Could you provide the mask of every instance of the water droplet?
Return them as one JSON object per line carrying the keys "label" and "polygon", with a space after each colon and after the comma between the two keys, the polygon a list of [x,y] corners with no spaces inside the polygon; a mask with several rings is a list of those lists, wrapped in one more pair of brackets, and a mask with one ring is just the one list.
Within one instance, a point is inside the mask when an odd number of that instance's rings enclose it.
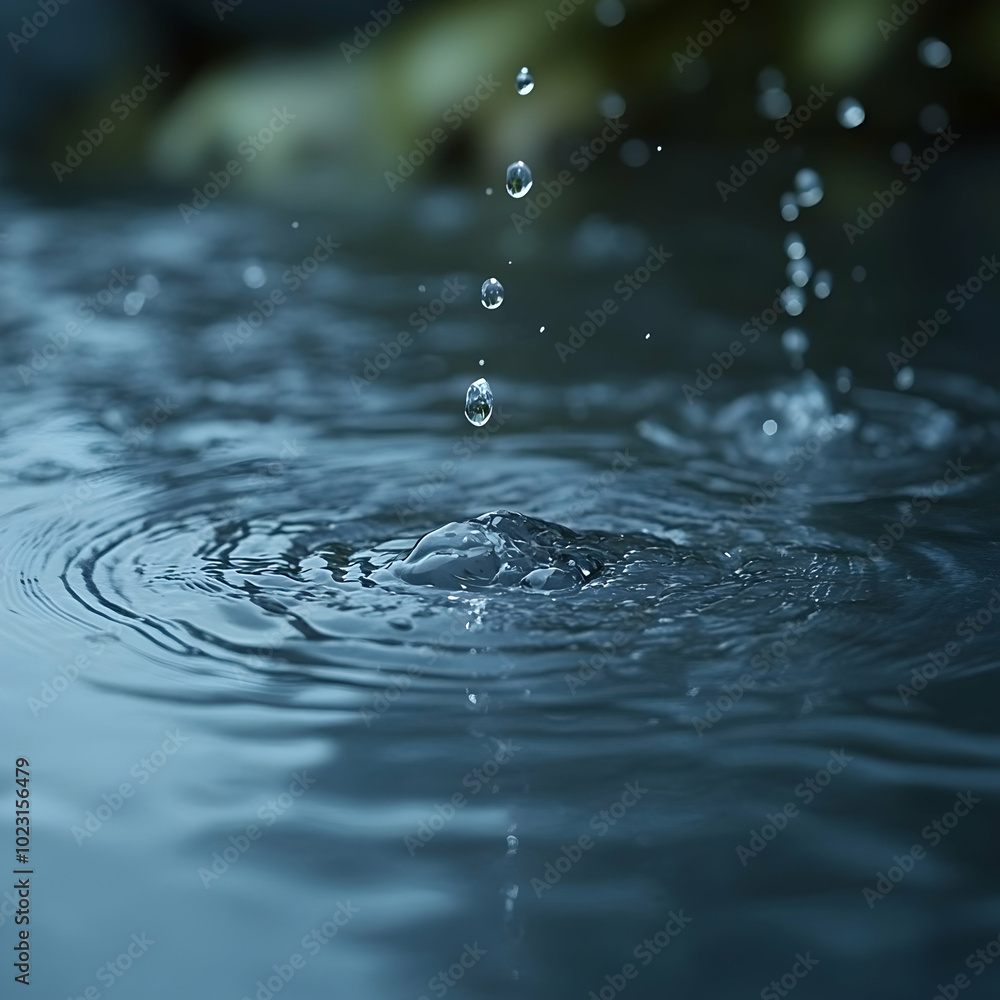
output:
{"label": "water droplet", "polygon": [[520,95],[527,95],[533,90],[534,84],[533,78],[527,66],[523,66],[517,74],[515,80],[516,91]]}
{"label": "water droplet", "polygon": [[470,423],[476,426],[482,426],[489,420],[492,413],[493,403],[493,395],[488,380],[481,378],[472,383],[467,392],[465,407],[465,414]]}
{"label": "water droplet", "polygon": [[625,165],[631,167],[641,167],[647,163],[651,155],[649,147],[642,139],[630,139],[623,144],[620,150],[620,158]]}
{"label": "water droplet", "polygon": [[518,160],[509,165],[506,174],[506,187],[509,194],[515,198],[520,198],[527,194],[532,185],[532,176],[530,168],[522,161]]}
{"label": "water droplet", "polygon": [[852,384],[852,372],[847,367],[841,367],[836,374],[836,387],[839,392],[846,393],[850,391]]}
{"label": "water droplet", "polygon": [[133,316],[137,315],[140,311],[146,300],[146,296],[140,291],[131,291],[125,297],[123,303],[123,310],[126,315]]}
{"label": "water droplet", "polygon": [[487,187],[485,191],[485,192],[487,196],[491,196],[493,192],[493,188],[491,187]]}
{"label": "water droplet", "polygon": [[506,839],[507,844],[508,848],[511,853],[515,852],[519,844],[518,838],[513,835],[508,835]]}
{"label": "water droplet", "polygon": [[919,123],[922,129],[929,134],[941,133],[948,125],[950,120],[948,113],[940,104],[932,103],[921,110],[919,117]]}
{"label": "water droplet", "polygon": [[801,259],[789,261],[786,270],[786,276],[792,283],[799,287],[805,287],[812,275],[813,267],[811,262],[808,257],[802,257]]}
{"label": "water droplet", "polygon": [[539,332],[542,333],[543,333],[545,329],[544,324],[542,327],[541,325]]}
{"label": "water droplet", "polygon": [[806,297],[804,292],[799,288],[795,286],[788,286],[781,294],[781,301],[786,311],[789,316],[799,316],[803,311],[806,304]]}
{"label": "water droplet", "polygon": [[782,195],[780,201],[780,209],[782,218],[786,221],[791,222],[796,220],[799,215],[799,209],[796,196],[789,192]]}
{"label": "water droplet", "polygon": [[890,151],[890,156],[893,161],[899,165],[903,165],[909,162],[912,157],[912,152],[911,148],[907,143],[900,141],[893,145]]}
{"label": "water droplet", "polygon": [[822,200],[824,194],[821,177],[815,170],[808,168],[803,168],[796,173],[794,181],[798,204],[803,207],[810,207]]}
{"label": "water droplet", "polygon": [[477,696],[473,693],[468,693],[467,696],[469,702],[474,705],[477,703]]}
{"label": "water droplet", "polygon": [[913,367],[905,366],[896,373],[894,381],[895,387],[905,392],[913,386],[915,379]]}
{"label": "water droplet", "polygon": [[294,227],[295,229],[299,228],[299,222],[295,221],[291,223],[293,229]]}
{"label": "water droplet", "polygon": [[611,27],[618,25],[624,19],[626,11],[624,6],[620,0],[599,0],[595,7],[594,11],[596,19],[604,26]]}
{"label": "water droplet", "polygon": [[802,258],[805,254],[805,246],[800,234],[793,232],[787,235],[784,241],[784,249],[787,255],[790,260],[797,260]]}
{"label": "water droplet", "polygon": [[155,297],[159,292],[160,288],[160,284],[157,278],[151,274],[145,274],[140,277],[137,282],[137,289],[144,294],[147,299]]}
{"label": "water droplet", "polygon": [[800,328],[788,328],[782,335],[782,346],[789,354],[800,356],[805,354],[809,348],[809,338]]}
{"label": "water droplet", "polygon": [[952,54],[948,45],[937,38],[929,37],[921,42],[918,47],[918,56],[921,62],[925,65],[932,68],[945,68],[952,62]]}
{"label": "water droplet", "polygon": [[426,290],[426,286],[424,284],[420,284],[419,286],[418,284],[418,291],[423,294]]}
{"label": "water droplet", "polygon": [[615,92],[609,92],[602,97],[599,103],[600,114],[606,118],[616,119],[621,117],[624,113],[626,109],[625,99]]}
{"label": "water droplet", "polygon": [[756,102],[757,111],[761,116],[771,120],[778,120],[788,115],[792,108],[792,102],[790,96],[783,90],[779,88],[770,88],[761,92],[758,96]]}
{"label": "water droplet", "polygon": [[266,280],[266,275],[263,269],[257,265],[250,265],[243,270],[242,275],[242,280],[247,287],[255,289],[263,286]]}
{"label": "water droplet", "polygon": [[861,265],[857,265],[852,269],[851,274],[853,280],[857,283],[863,282],[867,276],[867,272],[865,267]]}
{"label": "water droplet", "polygon": [[649,340],[650,338],[650,333],[647,332],[645,335],[645,340]]}
{"label": "water droplet", "polygon": [[822,270],[816,273],[813,285],[813,292],[816,297],[820,299],[825,299],[830,295],[832,288],[832,273],[828,270]]}
{"label": "water droplet", "polygon": [[777,422],[772,419],[768,419],[763,423],[762,428],[765,434],[772,437],[777,431],[778,427]]}
{"label": "water droplet", "polygon": [[864,109],[860,102],[851,97],[845,97],[838,104],[836,113],[838,122],[845,128],[852,129],[863,123],[866,117]]}
{"label": "water droplet", "polygon": [[489,278],[483,283],[481,291],[481,300],[484,307],[490,310],[498,308],[502,304],[504,296],[504,290],[502,284],[495,278]]}

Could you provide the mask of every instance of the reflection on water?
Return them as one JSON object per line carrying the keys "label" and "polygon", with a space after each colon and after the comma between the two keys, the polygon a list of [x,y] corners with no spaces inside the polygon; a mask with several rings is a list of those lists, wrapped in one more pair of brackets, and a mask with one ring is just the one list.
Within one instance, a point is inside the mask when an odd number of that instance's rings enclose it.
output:
{"label": "reflection on water", "polygon": [[[753,381],[727,377],[689,404],[667,365],[636,375],[608,370],[594,342],[565,370],[553,352],[516,339],[469,294],[370,376],[363,372],[423,296],[412,276],[380,277],[344,248],[295,284],[281,279],[326,234],[228,217],[219,205],[196,234],[154,214],[121,212],[110,230],[72,213],[15,213],[3,248],[6,397],[0,440],[2,580],[8,657],[2,694],[12,752],[34,757],[40,918],[49,942],[36,961],[42,996],[84,995],[89,986],[149,1000],[178,996],[614,996],[740,997],[801,982],[803,996],[927,997],[997,935],[991,835],[998,805],[996,483],[1000,400],[972,380],[923,373],[916,396],[801,371]],[[462,396],[482,357],[500,401],[487,425],[469,426]],[[596,301],[588,274],[576,302]]]}

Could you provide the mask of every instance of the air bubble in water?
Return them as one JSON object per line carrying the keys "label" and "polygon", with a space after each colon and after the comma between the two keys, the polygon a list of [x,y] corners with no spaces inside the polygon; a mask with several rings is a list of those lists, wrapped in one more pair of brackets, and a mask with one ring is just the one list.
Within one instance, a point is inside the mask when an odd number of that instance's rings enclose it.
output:
{"label": "air bubble in water", "polygon": [[793,260],[789,262],[786,268],[786,276],[792,283],[801,288],[806,286],[812,274],[813,268],[812,264],[808,257],[803,257],[797,260]]}
{"label": "air bubble in water", "polygon": [[263,269],[257,265],[250,265],[243,270],[242,275],[242,280],[247,287],[254,289],[262,287],[266,279],[266,275]]}
{"label": "air bubble in water", "polygon": [[806,296],[802,289],[795,286],[788,286],[781,294],[781,302],[789,316],[799,316],[803,311],[806,304]]}
{"label": "air bubble in water", "polygon": [[523,66],[516,76],[515,81],[516,90],[519,95],[526,95],[530,93],[534,86],[533,78],[527,66]]}
{"label": "air bubble in water", "polygon": [[832,288],[832,275],[830,271],[826,270],[822,270],[816,273],[813,285],[813,292],[816,297],[820,299],[825,299],[830,295]]}
{"label": "air bubble in water", "polygon": [[483,283],[481,291],[481,300],[484,307],[490,310],[498,308],[502,304],[504,296],[504,290],[502,284],[495,278],[489,278]]}
{"label": "air bubble in water", "polygon": [[932,68],[945,68],[952,62],[952,54],[948,45],[937,38],[930,37],[923,40],[918,47],[918,56],[921,62],[925,65]]}
{"label": "air bubble in water", "polygon": [[809,347],[809,340],[807,335],[799,328],[788,328],[782,335],[782,345],[786,352],[794,356],[800,356],[805,354]]}
{"label": "air bubble in water", "polygon": [[476,426],[482,426],[489,420],[492,413],[493,403],[493,395],[488,380],[481,378],[472,383],[467,392],[465,407],[465,414],[470,423]]}
{"label": "air bubble in water", "polygon": [[796,220],[799,215],[799,211],[798,202],[795,194],[789,192],[782,195],[780,201],[780,209],[782,218],[786,221],[791,222]]}
{"label": "air bubble in water", "polygon": [[798,171],[795,176],[795,185],[798,204],[804,207],[810,207],[822,200],[824,194],[821,177],[814,169],[804,168]]}
{"label": "air bubble in water", "polygon": [[792,232],[787,235],[784,241],[784,249],[787,255],[790,260],[797,260],[802,258],[805,254],[805,246],[801,237],[798,233]]}
{"label": "air bubble in water", "polygon": [[852,129],[862,124],[866,117],[864,109],[860,102],[853,98],[849,97],[845,97],[838,104],[836,113],[838,122],[845,128]]}
{"label": "air bubble in water", "polygon": [[526,195],[532,186],[532,176],[530,168],[523,161],[518,160],[509,165],[506,174],[506,189],[513,198],[520,198]]}

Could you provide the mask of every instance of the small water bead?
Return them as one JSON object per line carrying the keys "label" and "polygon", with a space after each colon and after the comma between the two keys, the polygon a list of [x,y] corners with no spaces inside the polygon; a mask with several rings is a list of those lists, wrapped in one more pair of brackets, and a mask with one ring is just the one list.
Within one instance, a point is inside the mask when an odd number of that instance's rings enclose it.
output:
{"label": "small water bead", "polygon": [[781,196],[780,203],[780,209],[782,218],[786,221],[791,222],[796,220],[799,216],[799,210],[798,201],[795,194],[788,192]]}
{"label": "small water bead", "polygon": [[299,228],[299,221],[295,221],[291,223],[292,227],[292,228],[296,229]]}
{"label": "small water bead", "polygon": [[832,273],[828,270],[822,270],[816,273],[813,285],[813,292],[816,297],[820,299],[825,299],[830,295],[832,288]]}
{"label": "small water bead", "polygon": [[770,88],[761,92],[757,97],[756,104],[757,111],[761,116],[770,120],[778,120],[788,115],[792,108],[792,102],[790,96],[781,88]]}
{"label": "small water bead", "polygon": [[492,187],[488,187],[484,190],[487,196],[491,196],[493,193],[493,189]]}
{"label": "small water bead", "polygon": [[642,139],[629,139],[621,147],[619,153],[621,161],[627,166],[636,168],[643,166],[649,161],[651,153],[648,145]]}
{"label": "small water bead", "polygon": [[532,174],[530,169],[524,162],[519,160],[509,165],[506,172],[506,189],[513,198],[521,198],[528,193],[532,185]]}
{"label": "small water bead", "polygon": [[919,117],[919,124],[924,131],[929,134],[941,133],[948,125],[950,120],[948,113],[940,104],[932,103],[921,110]]}
{"label": "small water bead", "polygon": [[533,78],[527,66],[523,66],[517,74],[515,80],[515,87],[519,95],[527,95],[533,90],[534,84]]}
{"label": "small water bead", "polygon": [[157,278],[151,274],[145,274],[138,279],[137,284],[137,289],[148,299],[154,298],[159,292],[160,284]]}
{"label": "small water bead", "polygon": [[625,99],[615,92],[609,92],[602,97],[599,104],[599,109],[602,116],[606,118],[615,119],[619,118],[625,113],[626,107]]}
{"label": "small water bead", "polygon": [[805,246],[800,234],[793,232],[787,235],[784,241],[784,249],[789,259],[794,261],[802,258],[805,254]]}
{"label": "small water bead", "polygon": [[493,394],[487,379],[481,378],[472,383],[467,391],[465,407],[465,414],[470,423],[476,426],[481,426],[488,422],[492,413],[493,403]]}
{"label": "small water bead", "polygon": [[421,294],[422,293],[426,292],[426,287],[423,283],[418,286],[418,290]]}
{"label": "small water bead", "polygon": [[844,393],[849,392],[852,386],[852,380],[853,376],[851,370],[845,367],[841,367],[836,374],[836,387],[839,392]]}
{"label": "small water bead", "polygon": [[844,128],[852,129],[858,126],[864,122],[866,115],[863,106],[856,99],[849,97],[845,97],[838,104],[836,113],[838,121]]}
{"label": "small water bead", "polygon": [[913,368],[909,366],[905,366],[896,373],[894,380],[895,387],[902,391],[906,391],[912,387],[915,380],[915,376]]}
{"label": "small water bead", "polygon": [[762,428],[765,434],[772,437],[777,431],[778,427],[777,422],[772,419],[768,419],[763,423]]}
{"label": "small water bead", "polygon": [[806,296],[803,290],[795,286],[788,286],[781,294],[781,302],[789,316],[799,316],[803,311],[806,304]]}
{"label": "small water bead", "polygon": [[266,275],[263,269],[257,265],[250,265],[243,270],[242,275],[242,280],[247,287],[254,289],[262,287],[266,279]]}
{"label": "small water bead", "polygon": [[123,310],[126,315],[133,316],[137,315],[141,310],[146,300],[145,294],[140,291],[132,291],[126,294],[123,303]]}
{"label": "small water bead", "polygon": [[502,304],[504,296],[504,290],[502,284],[495,278],[489,278],[483,283],[481,291],[481,300],[484,307],[490,310],[498,308]]}
{"label": "small water bead", "polygon": [[851,272],[852,279],[857,283],[863,282],[867,276],[867,272],[865,267],[861,265],[856,265]]}
{"label": "small water bead", "polygon": [[929,37],[921,42],[918,47],[918,57],[923,64],[932,68],[945,68],[952,62],[952,54],[948,45],[937,38]]}
{"label": "small water bead", "polygon": [[782,346],[789,354],[800,356],[805,354],[809,348],[809,338],[800,328],[788,328],[782,335]]}
{"label": "small water bead", "polygon": [[792,283],[801,288],[807,285],[812,274],[813,266],[808,257],[803,257],[797,260],[793,260],[789,262],[786,268],[786,276]]}
{"label": "small water bead", "polygon": [[803,207],[810,207],[820,202],[824,194],[821,177],[815,170],[808,168],[803,168],[796,173],[794,181],[798,204]]}

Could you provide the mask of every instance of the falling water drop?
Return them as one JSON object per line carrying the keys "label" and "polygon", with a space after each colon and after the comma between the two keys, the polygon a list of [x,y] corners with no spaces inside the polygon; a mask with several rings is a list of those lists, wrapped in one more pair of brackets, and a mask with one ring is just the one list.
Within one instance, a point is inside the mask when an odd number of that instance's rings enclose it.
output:
{"label": "falling water drop", "polygon": [[498,308],[502,304],[504,296],[504,290],[502,284],[495,278],[489,278],[483,283],[481,291],[481,300],[484,307],[490,310]]}
{"label": "falling water drop", "polygon": [[838,121],[844,128],[852,129],[863,123],[866,117],[864,109],[860,102],[853,98],[849,97],[845,97],[838,104],[836,113]]}
{"label": "falling water drop", "polygon": [[515,81],[516,90],[519,95],[527,95],[533,90],[534,84],[533,78],[527,66],[523,66],[516,76]]}
{"label": "falling water drop", "polygon": [[532,186],[532,176],[530,168],[521,160],[509,164],[506,174],[506,187],[509,194],[515,198],[520,198],[526,195]]}
{"label": "falling water drop", "polygon": [[489,420],[492,413],[493,403],[493,395],[488,380],[481,378],[472,383],[467,392],[465,407],[465,414],[470,423],[476,426],[482,426]]}

